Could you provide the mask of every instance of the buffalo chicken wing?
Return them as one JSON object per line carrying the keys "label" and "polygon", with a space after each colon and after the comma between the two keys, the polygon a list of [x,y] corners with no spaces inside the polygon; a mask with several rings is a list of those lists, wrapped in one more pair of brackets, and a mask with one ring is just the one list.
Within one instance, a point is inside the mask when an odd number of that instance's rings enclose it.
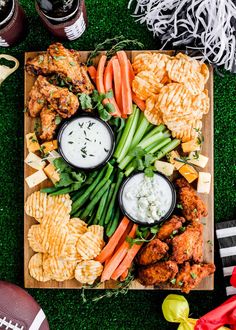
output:
{"label": "buffalo chicken wing", "polygon": [[154,263],[158,261],[164,257],[169,249],[168,245],[166,243],[162,242],[158,239],[154,239],[148,243],[141,251],[137,259],[138,264],[141,265],[149,265]]}
{"label": "buffalo chicken wing", "polygon": [[170,261],[161,261],[153,265],[148,266],[144,268],[140,268],[138,272],[138,278],[140,282],[144,285],[159,285],[164,283],[174,278],[178,272],[178,266],[176,262]]}
{"label": "buffalo chicken wing", "polygon": [[169,220],[165,222],[164,223],[159,230],[159,231],[157,234],[157,238],[158,238],[163,241],[164,240],[168,239],[172,235],[176,233],[174,232],[178,230],[183,227],[182,226],[185,221],[186,220],[182,217],[179,217],[175,215],[173,215],[170,220]]}

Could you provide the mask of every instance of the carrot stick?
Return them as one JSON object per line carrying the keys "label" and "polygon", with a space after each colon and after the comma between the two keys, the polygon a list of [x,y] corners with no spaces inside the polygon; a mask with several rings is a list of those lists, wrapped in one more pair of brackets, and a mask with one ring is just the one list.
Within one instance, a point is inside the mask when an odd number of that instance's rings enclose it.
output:
{"label": "carrot stick", "polygon": [[130,84],[132,87],[132,82],[135,78],[135,76],[132,65],[130,61],[131,60],[128,60],[129,70],[129,78]]}
{"label": "carrot stick", "polygon": [[[104,77],[104,85],[105,91],[106,93],[111,90],[113,93],[113,95],[114,95],[113,88],[112,84],[113,82],[113,70],[112,63],[113,59],[111,59],[108,63],[108,64],[105,70]],[[121,112],[118,106],[114,97],[113,97],[108,99],[110,103],[114,105],[115,111],[112,113],[110,113],[114,116],[118,116],[119,117],[121,116]]]}
{"label": "carrot stick", "polygon": [[122,91],[121,74],[120,65],[118,60],[116,56],[112,62],[113,72],[114,82],[114,86],[115,98],[118,105],[122,113]]}
{"label": "carrot stick", "polygon": [[132,94],[132,99],[134,103],[138,106],[141,111],[144,111],[146,109],[146,105],[144,101],[139,98],[133,91]]}
{"label": "carrot stick", "polygon": [[99,93],[105,93],[105,90],[103,81],[105,66],[107,58],[106,55],[102,55],[99,61],[97,69],[96,82],[97,89]]}
{"label": "carrot stick", "polygon": [[102,263],[112,255],[120,239],[128,226],[130,222],[130,220],[126,217],[124,217],[121,221],[119,225],[114,233],[110,238],[108,243],[107,244],[103,249],[99,255],[100,256],[97,256],[96,260]]}
{"label": "carrot stick", "polygon": [[128,269],[123,273],[122,274],[120,277],[120,281],[123,281],[121,282],[125,281],[126,277],[128,276],[129,270]]}
{"label": "carrot stick", "polygon": [[[127,253],[130,247],[130,244],[126,241],[125,240],[121,246],[112,257],[111,259],[104,268],[101,278],[101,282],[103,282],[110,279],[115,270],[119,265],[120,264]],[[133,224],[133,226],[128,236],[130,238],[134,238],[136,234],[136,230],[138,226],[137,224]]]}
{"label": "carrot stick", "polygon": [[130,268],[133,261],[133,260],[142,246],[142,244],[135,244],[129,249],[125,257],[122,261],[118,267],[114,272],[111,277],[113,280],[117,280],[126,270]]}
{"label": "carrot stick", "polygon": [[90,66],[87,68],[88,74],[89,72],[90,77],[93,81],[96,86],[96,81],[97,71],[95,67],[94,66]]}
{"label": "carrot stick", "polygon": [[126,239],[126,238],[129,234],[132,228],[133,224],[131,221],[126,229],[118,242],[117,246],[116,247],[115,252],[117,251]]}
{"label": "carrot stick", "polygon": [[126,51],[119,51],[118,50],[117,55],[119,62],[121,71],[122,85],[122,104],[123,114],[131,114],[133,109],[132,108],[132,98],[130,81],[129,76],[129,64],[127,56],[125,52]]}

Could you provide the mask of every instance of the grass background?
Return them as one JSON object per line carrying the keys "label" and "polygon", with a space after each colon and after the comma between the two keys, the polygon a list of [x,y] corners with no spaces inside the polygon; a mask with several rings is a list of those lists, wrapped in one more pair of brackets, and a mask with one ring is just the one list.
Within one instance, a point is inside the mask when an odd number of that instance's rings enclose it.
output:
{"label": "grass background", "polygon": [[[49,44],[55,40],[43,27],[35,11],[33,0],[21,0],[20,2],[28,17],[27,32],[26,38],[18,45],[8,49],[1,48],[0,52],[10,54],[18,58],[21,64],[20,68],[4,82],[0,88],[0,193],[0,226],[1,230],[0,247],[0,278],[17,284],[23,287],[23,114],[23,57],[25,51],[46,50]],[[161,303],[168,293],[159,291],[132,291],[113,299],[105,299],[95,304],[91,299],[102,293],[97,291],[86,291],[87,303],[83,304],[80,290],[28,290],[30,294],[34,296],[41,305],[47,316],[52,330],[91,329],[109,329],[130,330],[140,328],[152,330],[168,330],[176,329],[177,325],[166,322],[163,318],[161,310]],[[214,84],[215,148],[215,222],[229,220],[235,218],[235,187],[234,183],[235,175],[235,101],[236,75],[222,70],[223,78],[215,73]],[[137,38],[145,45],[145,49],[159,49],[159,44],[148,31],[146,27],[136,23],[127,7],[127,0],[86,0],[89,25],[83,36],[75,42],[66,42],[65,46],[83,50],[93,49],[95,43],[102,41],[106,38],[122,34],[129,38]],[[225,300],[222,272],[216,245],[216,262],[217,268],[214,292],[192,292],[187,297],[190,304],[191,317],[197,318],[218,305]]]}

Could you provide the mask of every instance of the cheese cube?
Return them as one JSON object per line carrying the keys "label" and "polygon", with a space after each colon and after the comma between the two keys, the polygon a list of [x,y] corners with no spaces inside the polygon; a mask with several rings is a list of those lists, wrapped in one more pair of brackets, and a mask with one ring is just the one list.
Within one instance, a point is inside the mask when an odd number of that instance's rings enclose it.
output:
{"label": "cheese cube", "polygon": [[169,157],[168,159],[170,163],[174,165],[177,170],[178,170],[184,165],[183,163],[176,160],[174,159],[176,158],[180,159],[180,156],[178,152],[176,151],[172,151],[169,153]]}
{"label": "cheese cube", "polygon": [[198,177],[198,172],[190,165],[186,164],[180,168],[179,171],[181,175],[183,175],[186,180],[190,183],[197,179]]}
{"label": "cheese cube", "polygon": [[176,167],[172,164],[162,161],[156,160],[154,165],[155,165],[156,170],[162,173],[167,176],[171,176],[172,175],[175,168]]}
{"label": "cheese cube", "polygon": [[35,154],[31,152],[30,152],[26,158],[25,159],[25,163],[31,167],[37,170],[41,170],[45,167],[46,163],[46,162],[41,159],[40,157]]}
{"label": "cheese cube", "polygon": [[26,144],[29,152],[34,152],[40,150],[40,146],[38,142],[38,140],[36,136],[35,132],[31,133],[26,134]]}
{"label": "cheese cube", "polygon": [[52,164],[54,163],[52,162],[56,159],[61,157],[61,156],[57,151],[53,150],[51,151],[50,151],[47,157],[48,162]]}
{"label": "cheese cube", "polygon": [[47,177],[44,172],[43,170],[40,170],[38,171],[33,174],[29,176],[25,179],[30,189],[31,188],[32,188],[41,183],[47,179]]}
{"label": "cheese cube", "polygon": [[58,148],[58,145],[57,140],[53,140],[53,141],[44,142],[41,146],[41,148],[44,153],[45,154],[46,154],[50,151],[54,150]]}
{"label": "cheese cube", "polygon": [[193,151],[197,151],[200,150],[200,144],[198,144],[196,140],[190,140],[192,141],[185,142],[181,144],[182,149],[184,153],[188,153]]}
{"label": "cheese cube", "polygon": [[49,178],[53,183],[54,184],[60,180],[60,176],[55,167],[53,164],[48,164],[44,169],[44,171]]}
{"label": "cheese cube", "polygon": [[206,168],[204,167],[206,166],[209,159],[209,158],[201,154],[198,154],[196,158],[196,153],[194,152],[192,152],[190,153],[188,158],[189,158],[188,162],[194,165],[198,166],[202,168]]}
{"label": "cheese cube", "polygon": [[199,175],[197,187],[197,191],[198,193],[209,194],[211,185],[211,174],[207,172],[199,172]]}

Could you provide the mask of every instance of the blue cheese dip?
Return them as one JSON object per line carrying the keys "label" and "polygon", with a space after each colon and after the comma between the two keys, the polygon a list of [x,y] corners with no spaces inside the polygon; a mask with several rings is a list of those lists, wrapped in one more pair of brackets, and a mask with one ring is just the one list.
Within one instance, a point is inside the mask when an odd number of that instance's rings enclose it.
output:
{"label": "blue cheese dip", "polygon": [[109,125],[97,118],[90,116],[81,116],[70,121],[64,124],[61,129],[58,136],[59,150],[62,156],[70,165],[83,169],[94,169],[109,160],[112,155],[114,147],[114,135]]}
{"label": "blue cheese dip", "polygon": [[169,180],[160,174],[156,174],[152,177],[147,177],[142,173],[138,173],[128,179],[124,185],[122,190],[121,203],[126,215],[135,221],[145,224],[153,224],[158,222],[164,218],[168,213],[172,212],[174,207],[173,204],[175,204],[175,192]]}

